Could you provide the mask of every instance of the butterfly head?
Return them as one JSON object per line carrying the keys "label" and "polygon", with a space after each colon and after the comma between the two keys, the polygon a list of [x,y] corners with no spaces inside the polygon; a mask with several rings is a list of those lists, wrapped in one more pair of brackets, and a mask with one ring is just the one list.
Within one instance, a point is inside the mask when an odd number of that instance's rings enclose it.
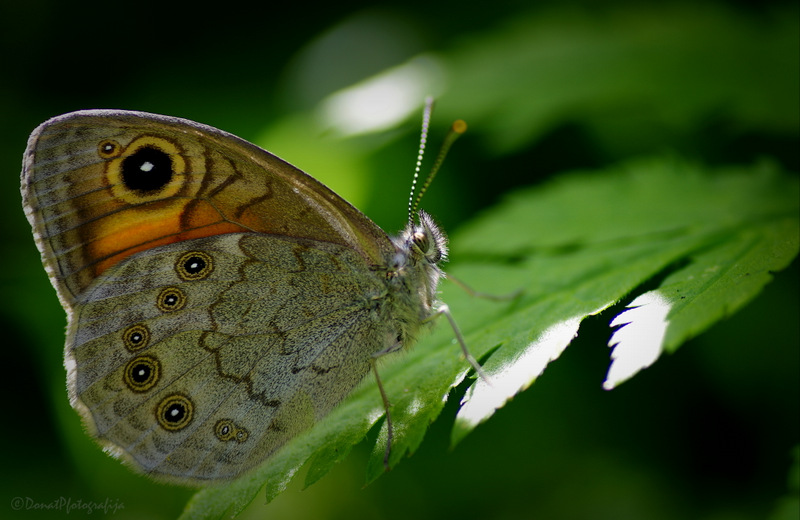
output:
{"label": "butterfly head", "polygon": [[407,262],[413,265],[425,264],[435,266],[440,262],[447,260],[447,239],[444,233],[429,214],[424,211],[418,211],[418,222],[410,222],[398,238],[396,244],[400,250],[407,254]]}
{"label": "butterfly head", "polygon": [[437,287],[443,273],[438,264],[446,259],[447,255],[446,237],[430,216],[423,211],[418,211],[416,222],[411,221],[401,233],[393,238],[396,251],[393,262],[388,273],[393,295],[393,311],[397,318],[398,327],[397,344],[402,345],[412,343],[423,323],[432,316],[437,306]]}

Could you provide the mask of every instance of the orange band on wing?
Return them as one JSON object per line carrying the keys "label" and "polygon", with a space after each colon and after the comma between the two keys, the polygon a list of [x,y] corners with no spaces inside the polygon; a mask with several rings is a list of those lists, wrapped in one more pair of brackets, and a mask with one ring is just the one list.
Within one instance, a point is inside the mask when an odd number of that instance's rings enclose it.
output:
{"label": "orange band on wing", "polygon": [[224,234],[249,231],[246,227],[220,219],[220,214],[209,205],[201,204],[192,207],[187,219],[181,220],[187,205],[183,200],[179,205],[174,203],[159,209],[129,209],[101,219],[92,224],[91,236],[98,237],[87,246],[89,259],[94,259],[94,277],[98,275],[131,255],[160,246],[188,240]]}

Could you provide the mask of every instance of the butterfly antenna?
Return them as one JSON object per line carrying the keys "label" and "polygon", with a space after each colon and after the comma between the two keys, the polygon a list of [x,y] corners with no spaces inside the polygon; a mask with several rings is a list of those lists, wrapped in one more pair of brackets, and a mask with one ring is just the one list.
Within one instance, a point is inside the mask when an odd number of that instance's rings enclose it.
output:
{"label": "butterfly antenna", "polygon": [[419,200],[414,201],[414,195],[419,177],[423,158],[427,142],[427,137],[429,129],[429,125],[433,107],[433,98],[429,96],[425,99],[419,148],[409,197],[408,206],[409,222],[413,221],[413,216],[416,210]]}
{"label": "butterfly antenna", "polygon": [[455,121],[447,133],[433,166],[415,199],[414,194],[426,145],[430,119],[433,107],[433,101],[432,97],[428,97],[425,102],[420,143],[412,184],[411,193],[409,199],[409,221],[413,221],[413,216],[416,213],[422,198],[438,172],[450,148],[457,138],[461,136],[467,129],[467,125],[465,121],[459,119]]}

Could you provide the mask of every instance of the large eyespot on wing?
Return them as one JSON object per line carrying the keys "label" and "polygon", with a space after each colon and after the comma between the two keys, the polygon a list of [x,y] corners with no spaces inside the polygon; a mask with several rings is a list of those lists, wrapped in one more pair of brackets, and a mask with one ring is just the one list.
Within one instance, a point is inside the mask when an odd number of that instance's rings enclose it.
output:
{"label": "large eyespot on wing", "polygon": [[46,121],[31,134],[25,154],[22,176],[23,202],[46,267],[63,303],[68,306],[102,272],[135,253],[163,245],[196,238],[251,231],[318,240],[351,247],[373,264],[381,263],[394,251],[388,236],[369,219],[321,183],[277,157],[237,137],[208,126],[181,119],[138,112],[93,110],[69,113]]}

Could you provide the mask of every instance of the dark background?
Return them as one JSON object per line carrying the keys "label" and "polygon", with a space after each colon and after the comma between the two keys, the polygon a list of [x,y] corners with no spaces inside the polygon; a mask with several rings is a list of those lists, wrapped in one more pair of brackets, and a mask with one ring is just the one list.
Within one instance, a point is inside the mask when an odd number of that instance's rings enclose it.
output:
{"label": "dark background", "polygon": [[[358,179],[336,175],[313,150],[338,146],[305,121],[320,101],[330,93],[426,52],[440,56],[454,74],[439,100],[431,140],[437,143],[454,117],[467,118],[471,129],[455,148],[424,204],[450,230],[515,188],[543,181],[568,170],[600,168],[635,156],[672,153],[710,165],[747,164],[767,158],[795,174],[798,169],[798,12],[793,2],[628,3],[624,2],[388,2],[377,8],[366,2],[245,4],[63,2],[42,0],[34,2],[3,1],[0,11],[0,82],[3,248],[0,282],[6,424],[2,431],[2,517],[22,518],[10,505],[16,496],[43,505],[63,499],[125,504],[113,517],[175,518],[192,492],[150,482],[107,458],[83,432],[77,415],[68,407],[62,362],[64,315],[44,273],[19,201],[18,174],[26,139],[35,126],[53,115],[84,108],[124,108],[187,117],[253,140],[321,178],[389,231],[402,227],[419,126],[416,114],[384,133],[342,141],[347,161],[358,156]],[[447,441],[457,395],[414,456],[367,488],[362,488],[367,449],[362,445],[327,477],[301,494],[298,482],[268,507],[258,498],[253,514],[271,518],[702,518],[725,519],[764,518],[780,510],[798,432],[798,283],[796,262],[746,308],[612,392],[601,390],[609,353],[594,346],[607,331],[607,315],[587,320],[576,343],[532,386],[450,452]],[[525,79],[517,54],[500,52],[480,42],[536,50],[542,33],[518,41],[514,24],[534,19],[546,34],[565,34],[564,42],[602,41],[624,17],[634,27],[656,21],[664,8],[670,23],[697,35],[696,24],[706,24],[707,45],[720,44],[720,71],[754,66],[719,82],[747,95],[706,94],[711,101],[698,102],[674,74],[652,88],[672,92],[658,107],[643,107],[640,97],[623,95],[604,106],[591,95],[602,73],[588,57],[577,83],[585,85],[586,94],[508,144],[502,129],[514,128],[517,103],[521,113],[553,92],[534,90],[511,100],[502,86]],[[733,20],[745,27],[734,47],[716,33],[716,20]],[[786,54],[757,55],[765,38],[787,33]],[[489,63],[496,78],[469,77],[474,63]],[[676,66],[688,77],[708,73],[689,60]],[[62,511],[37,511],[41,517],[56,518]]]}

